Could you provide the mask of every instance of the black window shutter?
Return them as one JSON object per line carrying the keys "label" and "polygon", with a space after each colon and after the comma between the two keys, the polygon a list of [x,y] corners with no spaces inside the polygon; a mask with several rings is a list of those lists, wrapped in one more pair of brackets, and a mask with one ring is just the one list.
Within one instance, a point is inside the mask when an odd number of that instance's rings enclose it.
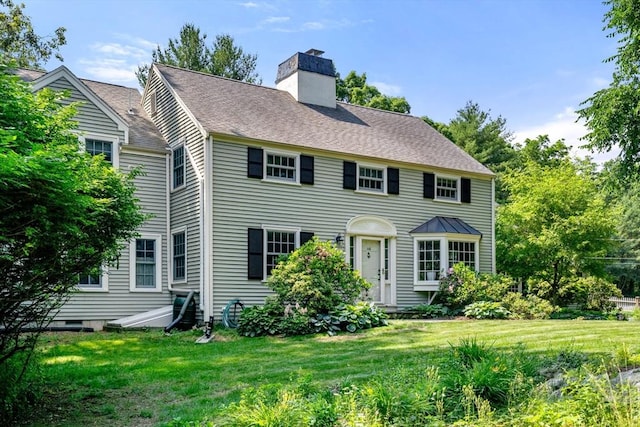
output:
{"label": "black window shutter", "polygon": [[263,179],[263,150],[259,148],[248,147],[248,152],[247,175],[250,178],[256,178]]}
{"label": "black window shutter", "polygon": [[314,157],[312,156],[300,155],[300,184],[307,184],[314,185]]}
{"label": "black window shutter", "polygon": [[461,202],[464,203],[471,203],[471,180],[468,178],[461,178]]}
{"label": "black window shutter", "polygon": [[435,197],[435,174],[431,173],[426,173],[426,171],[423,175],[423,198],[434,199]]}
{"label": "black window shutter", "polygon": [[313,232],[300,232],[300,246],[304,245],[307,242],[313,238],[314,234]]}
{"label": "black window shutter", "polygon": [[387,177],[388,181],[387,188],[387,194],[399,194],[399,169],[395,168],[387,168]]}
{"label": "black window shutter", "polygon": [[262,229],[256,229],[248,228],[248,279],[263,279],[263,239],[264,233]]}
{"label": "black window shutter", "polygon": [[347,189],[356,190],[356,174],[357,166],[355,162],[345,161],[343,163],[343,188]]}

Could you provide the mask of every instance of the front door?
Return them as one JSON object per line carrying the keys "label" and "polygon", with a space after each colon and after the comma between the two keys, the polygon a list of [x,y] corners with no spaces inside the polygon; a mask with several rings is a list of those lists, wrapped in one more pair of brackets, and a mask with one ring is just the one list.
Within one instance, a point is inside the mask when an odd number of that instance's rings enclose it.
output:
{"label": "front door", "polygon": [[384,279],[382,272],[382,253],[381,248],[382,240],[374,239],[362,239],[361,244],[361,273],[364,279],[371,283],[373,285],[369,292],[370,299],[375,302],[383,302],[382,283]]}

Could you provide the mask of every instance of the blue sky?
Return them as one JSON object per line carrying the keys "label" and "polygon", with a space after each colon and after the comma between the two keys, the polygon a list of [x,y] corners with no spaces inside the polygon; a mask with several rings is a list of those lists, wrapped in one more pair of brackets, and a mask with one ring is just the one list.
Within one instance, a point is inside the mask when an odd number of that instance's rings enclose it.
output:
{"label": "blue sky", "polygon": [[[411,114],[447,123],[470,99],[494,117],[503,116],[516,141],[548,133],[553,141],[563,138],[571,145],[578,147],[586,129],[576,121],[575,111],[583,101],[611,80],[612,64],[603,64],[603,59],[615,53],[616,41],[605,36],[602,19],[607,7],[597,0],[248,0],[226,1],[182,0],[22,0],[38,34],[51,34],[57,26],[67,27],[67,45],[61,49],[65,65],[80,77],[137,87],[134,72],[139,64],[148,63],[155,45],[165,46],[169,38],[176,38],[183,23],[194,23],[213,40],[217,34],[228,33],[246,52],[258,54],[258,72],[267,86],[273,86],[278,64],[297,52],[314,48],[326,51],[324,56],[333,60],[338,71],[344,75],[353,70],[367,73],[368,81],[389,95],[406,97],[412,107]],[[60,65],[56,59],[45,65],[50,70]]]}

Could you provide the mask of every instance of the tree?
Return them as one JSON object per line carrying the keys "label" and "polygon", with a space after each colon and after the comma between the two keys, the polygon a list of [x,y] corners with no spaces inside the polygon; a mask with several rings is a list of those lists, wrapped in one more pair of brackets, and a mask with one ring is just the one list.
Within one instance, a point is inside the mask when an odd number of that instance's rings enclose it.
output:
{"label": "tree", "polygon": [[[257,65],[257,55],[245,54],[242,48],[235,45],[234,40],[230,35],[223,34],[217,36],[215,41],[211,48],[206,45],[207,34],[201,32],[199,28],[192,24],[186,24],[180,29],[179,39],[169,39],[167,48],[163,49],[158,46],[152,53],[152,62],[169,65],[251,83],[261,84],[261,79],[255,70]],[[146,64],[138,67],[136,75],[141,86],[145,87],[150,65]]]}
{"label": "tree", "polygon": [[41,68],[41,63],[48,61],[53,54],[58,60],[63,61],[62,57],[58,51],[60,47],[66,44],[65,34],[66,30],[63,26],[55,29],[55,35],[46,37],[40,36],[35,33],[30,18],[23,14],[24,4],[16,4],[11,0],[0,0],[0,5],[6,10],[0,10],[0,55],[13,59],[18,67],[31,68]]}
{"label": "tree", "polygon": [[425,122],[441,133],[478,161],[496,173],[496,201],[502,204],[507,196],[502,184],[502,174],[511,167],[516,157],[516,153],[510,142],[513,135],[506,129],[506,120],[501,116],[495,119],[491,117],[490,112],[484,112],[476,102],[468,101],[465,106],[457,111],[457,116],[447,124],[434,121],[426,116],[422,118]]}
{"label": "tree", "polygon": [[336,99],[343,102],[390,111],[402,113],[410,113],[410,106],[404,97],[393,97],[382,94],[375,86],[367,84],[366,79],[366,72],[359,75],[354,71],[351,71],[344,80],[342,79],[338,72],[336,78]]}
{"label": "tree", "polygon": [[549,139],[548,135],[540,135],[534,139],[527,138],[523,144],[516,144],[515,148],[516,152],[515,160],[510,166],[514,168],[522,168],[532,162],[545,167],[557,167],[570,160],[570,148],[565,143],[563,139],[559,140],[552,144]]}
{"label": "tree", "polygon": [[584,137],[588,142],[587,147],[602,151],[609,151],[615,146],[620,147],[623,168],[627,174],[638,173],[640,166],[640,120],[638,120],[638,107],[640,103],[640,26],[639,6],[637,0],[606,0],[605,4],[610,5],[611,9],[604,15],[605,29],[611,32],[606,36],[611,38],[618,37],[618,46],[616,54],[608,58],[603,62],[615,62],[615,69],[609,87],[598,91],[581,104],[585,107],[577,111],[579,117],[585,120],[589,133]]}
{"label": "tree", "polygon": [[567,160],[557,167],[543,166],[533,162],[528,162],[522,170],[505,174],[504,183],[509,193],[508,202],[498,208],[496,224],[496,253],[499,271],[525,280],[532,279],[547,286],[545,297],[556,303],[562,294],[564,286],[570,285],[572,280],[582,275],[606,276],[603,259],[610,247],[616,226],[616,210],[606,204],[590,174],[581,172],[579,166]]}
{"label": "tree", "polygon": [[506,164],[514,158],[515,154],[514,150],[510,143],[512,136],[506,127],[506,119],[499,115],[496,119],[491,117],[490,112],[484,112],[476,102],[468,101],[464,107],[457,111],[457,116],[450,121],[447,127],[453,142],[481,163],[496,172],[503,171]]}
{"label": "tree", "polygon": [[[125,175],[115,169],[100,156],[93,157],[79,150],[79,144],[72,119],[76,112],[75,105],[63,106],[59,103],[64,95],[45,89],[33,95],[29,85],[10,73],[5,65],[0,66],[0,194],[0,372],[7,372],[9,363],[16,355],[26,355],[24,360],[28,361],[40,330],[49,324],[52,315],[68,298],[78,282],[78,275],[91,273],[116,260],[124,243],[136,235],[135,231],[145,217],[139,210],[134,194],[133,174]],[[20,379],[26,365],[12,380]],[[25,332],[26,326],[35,333]]]}

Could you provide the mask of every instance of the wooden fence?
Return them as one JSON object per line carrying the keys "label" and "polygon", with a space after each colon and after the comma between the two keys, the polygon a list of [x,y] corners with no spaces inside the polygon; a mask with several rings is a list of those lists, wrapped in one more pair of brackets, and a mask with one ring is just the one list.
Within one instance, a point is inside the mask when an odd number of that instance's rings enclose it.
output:
{"label": "wooden fence", "polygon": [[617,308],[621,309],[623,311],[632,311],[637,308],[640,308],[640,297],[623,297],[621,298],[613,297],[608,300],[615,303]]}

